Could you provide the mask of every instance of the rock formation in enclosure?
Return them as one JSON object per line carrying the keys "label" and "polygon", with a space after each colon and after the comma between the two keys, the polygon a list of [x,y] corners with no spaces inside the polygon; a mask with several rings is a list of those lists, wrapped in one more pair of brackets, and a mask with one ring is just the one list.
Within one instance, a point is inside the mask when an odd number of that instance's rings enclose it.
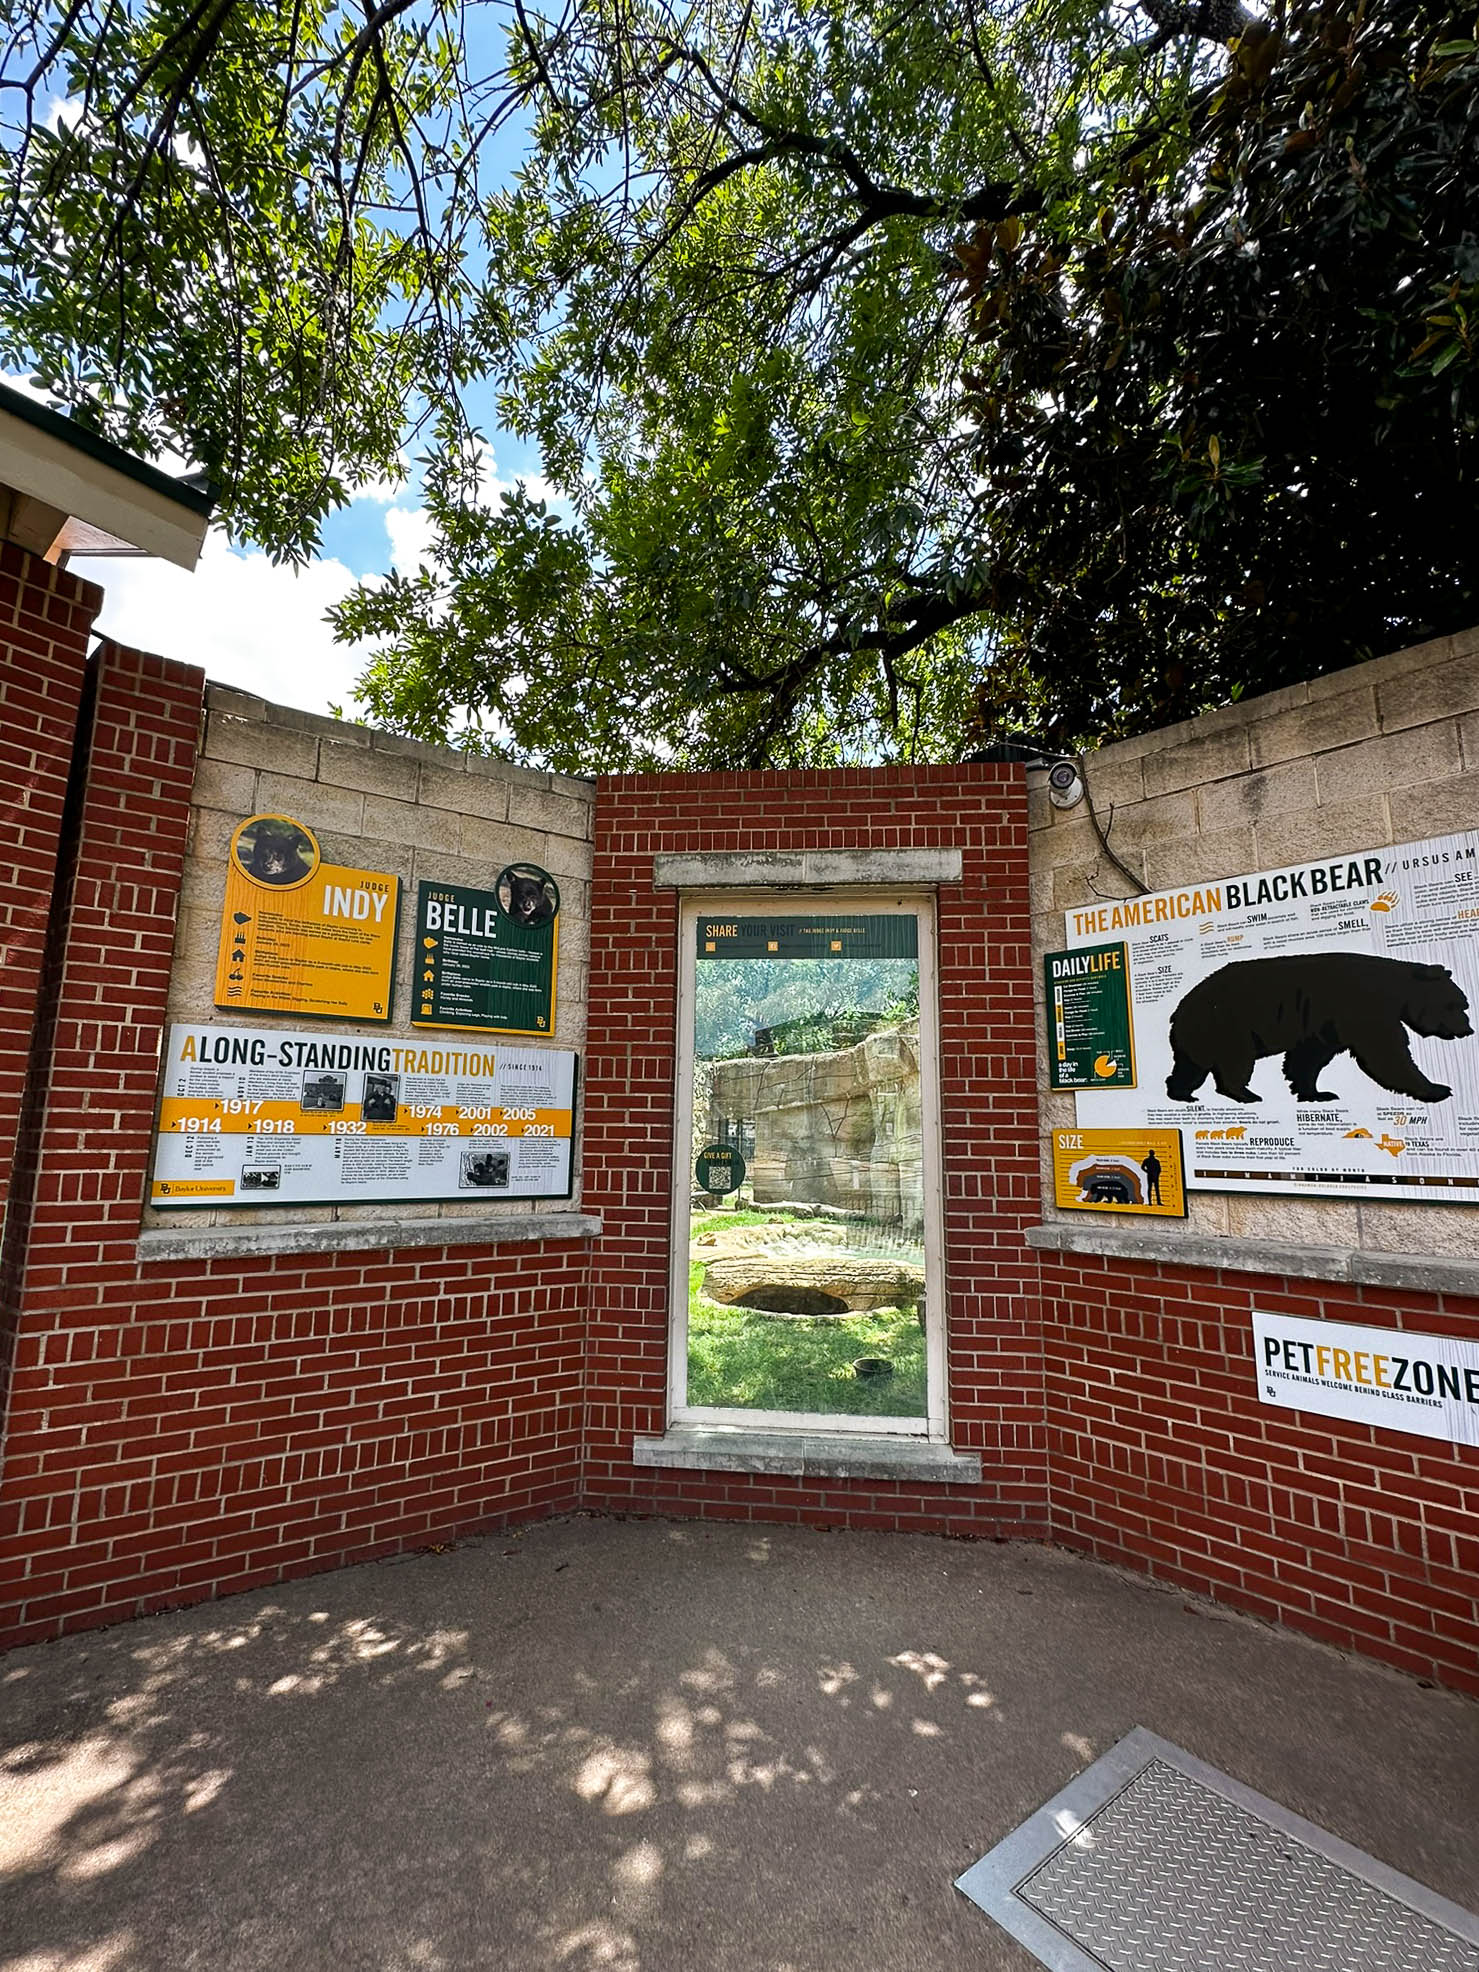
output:
{"label": "rock formation in enclosure", "polygon": [[716,1259],[706,1266],[701,1291],[710,1300],[772,1312],[812,1316],[838,1315],[880,1307],[911,1306],[924,1293],[924,1267],[899,1260],[844,1254],[803,1257],[759,1252]]}
{"label": "rock formation in enclosure", "polygon": [[853,1047],[833,1052],[709,1063],[708,1140],[739,1136],[739,1125],[752,1125],[754,1134],[750,1173],[756,1205],[790,1200],[840,1208],[888,1224],[916,1230],[922,1223],[922,1125],[917,1024],[911,1023],[873,1033]]}

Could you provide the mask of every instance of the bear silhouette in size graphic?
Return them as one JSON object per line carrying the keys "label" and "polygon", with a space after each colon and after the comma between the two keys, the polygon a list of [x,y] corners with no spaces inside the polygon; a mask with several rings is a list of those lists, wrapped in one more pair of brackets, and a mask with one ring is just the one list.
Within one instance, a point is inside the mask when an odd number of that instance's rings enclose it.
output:
{"label": "bear silhouette in size graphic", "polygon": [[1190,1103],[1209,1074],[1222,1097],[1247,1104],[1261,1100],[1247,1085],[1257,1059],[1282,1052],[1284,1074],[1295,1096],[1306,1103],[1339,1099],[1318,1086],[1319,1077],[1338,1053],[1349,1052],[1366,1075],[1390,1092],[1432,1104],[1449,1098],[1450,1087],[1430,1081],[1412,1058],[1406,1028],[1423,1037],[1451,1040],[1472,1036],[1468,1000],[1446,967],[1340,951],[1254,959],[1227,964],[1190,989],[1173,1010],[1169,1031],[1174,1060],[1165,1088],[1172,1099]]}

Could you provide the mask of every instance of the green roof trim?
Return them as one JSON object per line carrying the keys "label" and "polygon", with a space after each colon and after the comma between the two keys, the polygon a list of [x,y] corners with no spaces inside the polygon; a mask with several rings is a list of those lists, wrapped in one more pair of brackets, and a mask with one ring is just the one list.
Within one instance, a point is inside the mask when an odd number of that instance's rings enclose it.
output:
{"label": "green roof trim", "polygon": [[9,413],[203,518],[209,516],[215,507],[215,494],[171,476],[62,414],[40,404],[0,380],[0,409]]}

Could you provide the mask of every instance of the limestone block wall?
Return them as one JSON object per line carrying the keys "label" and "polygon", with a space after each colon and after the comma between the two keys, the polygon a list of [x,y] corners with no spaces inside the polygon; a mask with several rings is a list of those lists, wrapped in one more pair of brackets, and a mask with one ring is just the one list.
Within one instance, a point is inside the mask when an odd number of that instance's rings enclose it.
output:
{"label": "limestone block wall", "polygon": [[[78,723],[56,861],[67,876],[52,910],[20,1124],[0,1290],[0,1336],[14,1351],[8,1383],[0,1384],[0,1648],[573,1507],[579,1500],[591,1220],[563,1205],[506,1217],[405,1224],[386,1206],[374,1224],[285,1225],[269,1210],[250,1228],[139,1230],[153,1152],[158,1077],[187,847],[224,811],[191,805],[206,707],[200,671],[105,643],[88,662],[90,715]],[[340,783],[313,781],[335,729],[251,706],[226,713],[215,698],[215,744],[268,756],[247,768],[246,802],[275,798],[321,828],[331,855],[355,839],[329,822]],[[417,802],[382,796],[387,866],[415,873]],[[32,559],[21,575],[27,593],[89,616],[100,595]],[[27,647],[0,621],[0,672]],[[29,910],[31,873],[22,869],[11,909]],[[261,795],[290,764],[303,770],[294,785]],[[555,818],[558,789],[531,788]],[[198,1009],[174,978],[175,1011]],[[440,762],[401,752],[416,770]]]}
{"label": "limestone block wall", "polygon": [[[1090,753],[1085,776],[1097,818],[1115,855],[1153,891],[1479,827],[1479,633],[1478,629],[1412,648]],[[1472,1207],[1197,1194],[1186,1222],[1156,1221],[1158,1234],[1275,1241],[1472,1260],[1479,1250]],[[1051,807],[1042,774],[1029,775],[1031,884],[1040,1063],[1048,1060],[1041,999],[1041,955],[1062,945],[1065,909],[1132,893],[1101,847],[1086,802],[1062,812]],[[1074,1098],[1042,1091],[1045,1129],[1074,1123]],[[1051,1171],[1044,1159],[1044,1217],[1085,1221],[1053,1207]]]}
{"label": "limestone block wall", "polygon": [[[404,885],[392,1019],[377,1035],[426,1043],[426,1031],[412,1028],[416,886],[423,878],[487,888],[510,861],[531,861],[557,878],[561,900],[555,1027],[548,1044],[583,1051],[586,1033],[593,783],[520,768],[276,705],[237,690],[208,686],[203,740],[197,765],[167,1019],[213,1021],[274,1027],[320,1026],[292,1015],[226,1013],[213,1007],[216,952],[231,837],[240,820],[255,812],[284,813],[314,829],[327,862],[392,871]],[[526,1216],[532,1211],[569,1210],[573,1203],[475,1199],[466,1202],[226,1208],[185,1214],[145,1211],[145,1226],[269,1225],[276,1222]],[[322,1023],[326,1031],[351,1031],[345,1023]]]}

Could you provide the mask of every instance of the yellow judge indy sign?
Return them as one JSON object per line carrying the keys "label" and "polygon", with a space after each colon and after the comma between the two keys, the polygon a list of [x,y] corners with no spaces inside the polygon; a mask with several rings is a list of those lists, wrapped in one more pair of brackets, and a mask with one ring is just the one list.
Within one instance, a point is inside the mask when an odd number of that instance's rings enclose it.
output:
{"label": "yellow judge indy sign", "polygon": [[391,1017],[401,881],[394,873],[325,864],[314,831],[289,816],[257,813],[241,822],[233,833],[225,884],[214,994],[216,1006],[243,1011],[268,1011],[386,1023]]}

